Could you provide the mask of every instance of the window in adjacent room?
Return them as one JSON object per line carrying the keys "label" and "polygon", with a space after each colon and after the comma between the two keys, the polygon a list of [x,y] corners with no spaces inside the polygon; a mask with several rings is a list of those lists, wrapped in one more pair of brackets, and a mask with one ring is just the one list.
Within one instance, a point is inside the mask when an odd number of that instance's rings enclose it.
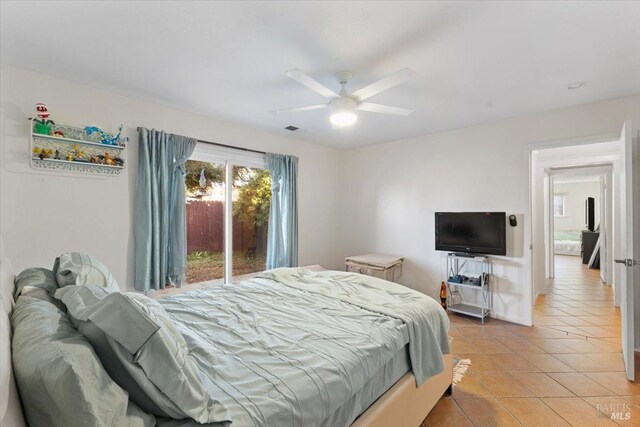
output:
{"label": "window in adjacent room", "polygon": [[553,200],[554,217],[561,217],[565,216],[565,196],[563,195],[554,195]]}

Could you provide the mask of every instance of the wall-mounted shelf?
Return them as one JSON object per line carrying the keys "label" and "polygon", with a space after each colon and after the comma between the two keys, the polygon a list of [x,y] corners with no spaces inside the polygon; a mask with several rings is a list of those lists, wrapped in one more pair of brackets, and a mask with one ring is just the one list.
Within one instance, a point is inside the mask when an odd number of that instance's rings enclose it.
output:
{"label": "wall-mounted shelf", "polygon": [[97,142],[67,138],[50,135],[46,135],[34,133],[32,137],[38,138],[47,139],[64,143],[77,144],[81,144],[91,146],[96,146],[118,150],[123,150],[127,147],[116,145],[109,145]]}
{"label": "wall-mounted shelf", "polygon": [[[125,157],[126,147],[123,142],[127,139],[121,136],[120,145],[111,145],[100,142],[100,135],[88,135],[82,127],[64,124],[59,124],[52,126],[52,131],[61,131],[64,136],[35,133],[33,119],[29,120],[30,128],[30,150],[31,166],[36,169],[46,169],[63,172],[76,172],[95,175],[119,175],[127,163]],[[109,138],[114,137],[115,133],[106,131],[105,132]]]}
{"label": "wall-mounted shelf", "polygon": [[32,158],[32,167],[40,169],[49,169],[65,171],[72,171],[89,173],[94,174],[119,174],[122,169],[124,169],[124,166],[120,166],[96,164],[86,162],[70,161],[58,159],[46,159]]}

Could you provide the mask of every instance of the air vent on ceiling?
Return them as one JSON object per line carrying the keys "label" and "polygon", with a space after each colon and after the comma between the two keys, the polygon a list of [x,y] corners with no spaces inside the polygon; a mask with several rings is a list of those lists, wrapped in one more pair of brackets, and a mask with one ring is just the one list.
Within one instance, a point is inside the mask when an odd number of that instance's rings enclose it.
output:
{"label": "air vent on ceiling", "polygon": [[290,125],[284,128],[285,129],[291,131],[298,131],[300,128],[297,127],[292,125]]}

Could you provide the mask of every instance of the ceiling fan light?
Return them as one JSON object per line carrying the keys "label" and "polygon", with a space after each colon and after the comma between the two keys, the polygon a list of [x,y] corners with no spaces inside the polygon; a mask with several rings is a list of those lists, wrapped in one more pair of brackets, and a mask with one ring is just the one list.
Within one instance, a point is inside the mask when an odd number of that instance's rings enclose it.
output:
{"label": "ceiling fan light", "polygon": [[330,116],[330,120],[333,125],[340,127],[345,127],[353,125],[357,120],[357,116],[354,112],[346,111],[342,111],[334,113]]}
{"label": "ceiling fan light", "polygon": [[340,97],[342,98],[337,98],[331,101],[331,105],[332,113],[330,117],[330,120],[332,124],[338,127],[344,127],[353,125],[357,120],[356,107],[356,103],[354,99],[346,97]]}

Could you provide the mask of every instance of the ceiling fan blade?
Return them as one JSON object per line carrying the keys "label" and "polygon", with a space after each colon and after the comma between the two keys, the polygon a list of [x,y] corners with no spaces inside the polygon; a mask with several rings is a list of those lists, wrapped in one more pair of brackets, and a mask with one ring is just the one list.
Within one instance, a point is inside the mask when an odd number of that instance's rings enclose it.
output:
{"label": "ceiling fan blade", "polygon": [[352,94],[360,100],[364,100],[379,93],[398,85],[404,82],[414,76],[415,72],[407,67],[382,79],[356,91]]}
{"label": "ceiling fan blade", "polygon": [[315,104],[317,105],[313,105],[283,109],[272,111],[270,112],[273,114],[278,115],[284,113],[291,113],[308,111],[312,110],[323,109],[328,107],[328,104]]}
{"label": "ceiling fan blade", "polygon": [[367,102],[361,102],[357,108],[359,110],[392,115],[405,116],[412,114],[414,110],[397,107]]}
{"label": "ceiling fan blade", "polygon": [[326,97],[331,98],[340,96],[334,92],[311,77],[301,71],[297,69],[292,70],[288,71],[284,74],[294,80],[298,82],[312,90]]}

